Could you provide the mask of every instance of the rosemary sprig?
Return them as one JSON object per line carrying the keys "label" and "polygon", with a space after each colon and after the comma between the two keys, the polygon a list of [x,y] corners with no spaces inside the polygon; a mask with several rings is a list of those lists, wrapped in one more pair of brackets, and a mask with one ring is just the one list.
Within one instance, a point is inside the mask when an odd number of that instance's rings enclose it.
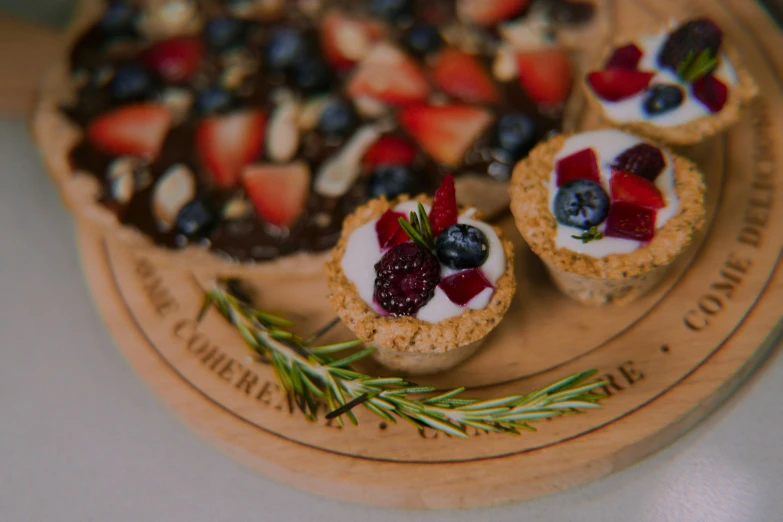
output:
{"label": "rosemary sprig", "polygon": [[710,49],[704,49],[701,53],[697,54],[691,51],[677,68],[677,75],[684,81],[689,83],[694,82],[707,74],[714,69],[717,64],[717,59]]}
{"label": "rosemary sprig", "polygon": [[572,235],[571,237],[575,239],[580,240],[585,244],[594,241],[600,240],[604,238],[604,234],[595,226],[591,226],[588,230],[584,232],[580,235]]}
{"label": "rosemary sprig", "polygon": [[362,346],[360,340],[317,346],[291,332],[289,321],[257,310],[231,294],[223,283],[218,283],[207,293],[200,317],[211,306],[215,307],[239,332],[251,350],[270,363],[281,387],[285,390],[308,419],[315,421],[320,404],[326,403],[330,411],[326,416],[343,425],[343,416],[356,425],[358,421],[352,410],[361,405],[385,421],[395,423],[400,419],[407,421],[419,429],[429,427],[456,437],[469,438],[465,428],[469,426],[483,431],[519,434],[521,430],[536,431],[530,422],[586,409],[599,408],[598,400],[605,396],[592,392],[605,382],[587,382],[597,371],[591,370],[573,375],[532,393],[485,400],[462,398],[463,387],[433,396],[426,396],[437,390],[433,387],[417,385],[399,377],[372,377],[353,370],[352,364],[370,355],[374,348],[365,348],[346,356],[337,356],[338,352]]}
{"label": "rosemary sprig", "polygon": [[425,250],[434,250],[434,240],[432,231],[426,211],[421,203],[418,204],[417,212],[411,212],[409,220],[407,220],[402,217],[399,218],[399,223],[404,232],[417,244]]}

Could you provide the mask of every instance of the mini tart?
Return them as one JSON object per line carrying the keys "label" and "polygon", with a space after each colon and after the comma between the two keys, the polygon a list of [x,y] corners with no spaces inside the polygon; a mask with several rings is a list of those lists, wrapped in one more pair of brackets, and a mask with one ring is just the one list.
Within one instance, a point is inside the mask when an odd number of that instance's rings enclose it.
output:
{"label": "mini tart", "polygon": [[[458,316],[449,318],[437,323],[431,323],[409,316],[397,317],[380,315],[367,304],[359,294],[354,283],[347,278],[341,266],[350,235],[358,228],[410,198],[403,196],[392,201],[381,199],[372,200],[360,207],[345,220],[341,237],[325,267],[330,292],[329,301],[342,321],[362,340],[376,347],[374,357],[386,367],[409,374],[430,374],[448,369],[463,361],[476,351],[486,336],[498,325],[510,304],[516,289],[514,270],[514,253],[512,243],[503,239],[500,229],[493,227],[503,245],[506,262],[505,273],[495,282],[495,291],[485,309],[466,309]],[[419,196],[414,199],[423,203],[432,203],[426,196]]]}
{"label": "mini tart", "polygon": [[549,192],[550,175],[555,168],[555,157],[571,135],[558,135],[536,146],[528,157],[516,165],[510,186],[511,208],[518,229],[531,249],[545,264],[556,286],[566,295],[578,301],[588,304],[612,303],[621,305],[631,302],[653,288],[663,277],[671,264],[689,245],[694,234],[702,228],[705,217],[704,196],[705,188],[700,171],[691,161],[667,151],[672,163],[675,191],[679,200],[677,213],[656,230],[652,240],[629,253],[595,257],[556,247],[556,233],[558,224],[550,209]]}
{"label": "mini tart", "polygon": [[[726,104],[719,112],[709,114],[679,125],[663,127],[649,121],[637,121],[619,122],[614,120],[607,114],[604,104],[586,81],[581,82],[583,92],[588,102],[588,106],[597,113],[605,124],[663,143],[678,146],[692,145],[719,134],[733,125],[740,119],[743,108],[758,95],[758,87],[750,73],[741,61],[741,57],[734,47],[724,42],[721,46],[721,52],[727,56],[736,72],[737,82],[729,88]],[[601,60],[596,63],[594,69],[601,69],[616,48],[631,43],[633,38],[617,38],[601,57]],[[673,29],[668,26],[660,26],[657,32]]]}

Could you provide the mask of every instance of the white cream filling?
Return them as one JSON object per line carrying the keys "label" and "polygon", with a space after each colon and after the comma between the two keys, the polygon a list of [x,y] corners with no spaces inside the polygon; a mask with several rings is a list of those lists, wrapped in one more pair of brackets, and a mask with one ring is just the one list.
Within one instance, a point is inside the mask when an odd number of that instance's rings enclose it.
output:
{"label": "white cream filling", "polygon": [[[645,90],[629,98],[615,102],[599,99],[607,116],[617,122],[646,121],[661,127],[671,127],[683,124],[711,114],[708,108],[692,95],[690,85],[680,80],[675,73],[668,69],[660,69],[657,62],[657,57],[669,34],[669,29],[653,36],[646,37],[635,43],[643,53],[637,69],[641,71],[657,72],[649,84],[673,84],[681,86],[685,95],[682,104],[675,109],[656,115],[647,115],[643,109],[644,101],[647,96],[647,91]],[[725,53],[721,53],[718,65],[713,74],[729,87],[737,83],[737,73]]]}
{"label": "white cream filling", "polygon": [[[375,264],[382,258],[384,253],[379,246],[375,228],[377,218],[356,229],[348,239],[345,253],[341,262],[342,269],[348,280],[354,283],[361,298],[379,314],[386,314],[374,301]],[[467,309],[483,309],[488,305],[494,292],[494,288],[487,288],[475,296],[464,306],[457,305],[451,301],[443,290],[437,287],[432,299],[421,308],[415,316],[419,320],[435,323],[460,315]],[[489,243],[489,255],[484,264],[480,267],[487,280],[494,286],[499,278],[505,273],[506,263],[504,248],[493,228],[488,224],[472,219],[476,209],[471,209],[459,216],[458,223],[474,226],[484,233]],[[417,201],[407,201],[396,206],[393,210],[408,215],[417,208]],[[441,277],[443,278],[461,271],[451,269],[441,264]],[[424,205],[428,213],[431,207]]]}
{"label": "white cream filling", "polygon": [[[592,148],[596,156],[600,173],[600,182],[607,194],[611,197],[609,181],[612,173],[611,165],[616,157],[629,148],[645,141],[628,133],[610,129],[586,132],[568,138],[561,149],[555,156],[555,161],[587,148]],[[585,243],[572,237],[583,235],[583,230],[558,223],[556,233],[556,249],[565,248],[578,253],[598,258],[611,254],[627,254],[640,247],[644,243],[634,240],[611,237]],[[656,222],[656,230],[661,227],[678,212],[678,199],[675,189],[671,156],[664,149],[662,151],[666,164],[664,169],[655,180],[655,184],[662,194],[667,206],[657,211]],[[548,184],[549,196],[549,209],[553,212],[555,195],[558,189],[556,171],[552,170]],[[605,222],[597,227],[601,232],[605,232]]]}

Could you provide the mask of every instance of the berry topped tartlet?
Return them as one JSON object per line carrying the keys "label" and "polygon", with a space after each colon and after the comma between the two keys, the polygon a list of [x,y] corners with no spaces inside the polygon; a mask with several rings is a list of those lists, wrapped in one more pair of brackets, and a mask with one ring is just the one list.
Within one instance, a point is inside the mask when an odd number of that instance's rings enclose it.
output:
{"label": "berry topped tartlet", "polygon": [[596,304],[611,302],[622,304],[641,296],[660,280],[669,266],[691,242],[693,235],[702,227],[705,211],[703,199],[704,187],[701,174],[690,161],[635,136],[618,130],[596,130],[568,136],[557,136],[537,146],[528,157],[516,166],[510,187],[512,212],[518,228],[533,252],[543,260],[557,286],[567,295],[582,302]]}
{"label": "berry topped tartlet", "polygon": [[102,6],[86,29],[75,37],[66,64],[48,78],[33,127],[48,164],[72,210],[95,219],[135,246],[192,267],[206,263],[223,270],[225,259],[268,268],[277,259],[287,269],[296,267],[295,257],[315,270],[339,237],[343,218],[370,198],[432,191],[445,173],[500,188],[501,206],[507,205],[506,185],[514,164],[540,139],[562,128],[575,74],[569,51],[557,40],[562,28],[588,27],[594,11],[592,3],[561,0],[433,0],[428,2],[372,0],[112,0]]}
{"label": "berry topped tartlet", "polygon": [[667,29],[634,42],[624,42],[610,50],[602,69],[589,72],[585,83],[589,98],[608,123],[662,142],[680,145],[693,144],[724,130],[739,119],[741,110],[757,93],[757,87],[749,74],[740,64],[737,54],[725,44],[722,30],[709,18],[699,18],[685,22],[673,29]]}
{"label": "berry topped tartlet", "polygon": [[483,339],[501,320],[510,304],[516,288],[513,266],[513,250],[510,242],[503,240],[499,230],[477,219],[475,208],[458,214],[453,179],[449,174],[436,192],[431,205],[424,195],[410,200],[406,195],[389,202],[384,198],[371,200],[346,219],[341,237],[326,266],[331,303],[340,317],[358,337],[376,347],[375,358],[387,367],[410,374],[432,373],[452,367],[473,354]]}

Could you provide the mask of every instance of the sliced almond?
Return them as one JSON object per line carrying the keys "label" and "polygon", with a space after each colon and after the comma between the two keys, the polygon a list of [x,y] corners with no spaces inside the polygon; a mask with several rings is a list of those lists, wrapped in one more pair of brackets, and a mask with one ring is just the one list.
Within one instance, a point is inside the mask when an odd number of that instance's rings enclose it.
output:
{"label": "sliced almond", "polygon": [[518,76],[518,67],[514,49],[510,44],[503,44],[498,50],[495,56],[492,69],[493,75],[498,81],[505,82],[512,80]]}
{"label": "sliced almond", "polygon": [[502,24],[497,28],[503,39],[510,43],[515,50],[520,51],[533,51],[553,45],[550,26],[546,19],[540,14],[531,13],[530,15],[519,20]]}
{"label": "sliced almond", "polygon": [[247,215],[252,211],[252,206],[248,200],[240,197],[235,197],[228,202],[223,208],[223,212],[222,213],[225,220],[233,220],[238,219]]}
{"label": "sliced almond", "polygon": [[197,6],[193,0],[151,0],[147,3],[138,26],[142,33],[150,39],[160,39],[180,35],[197,33],[201,28],[202,22]]}
{"label": "sliced almond", "polygon": [[366,96],[359,96],[354,99],[354,103],[357,111],[361,116],[368,118],[376,118],[381,117],[387,114],[389,109],[387,105],[377,99]]}
{"label": "sliced almond", "polygon": [[113,160],[109,166],[107,173],[109,181],[109,188],[113,199],[122,205],[126,204],[131,198],[135,190],[135,185],[134,172],[137,160],[131,157],[124,156]]}
{"label": "sliced almond", "polygon": [[161,97],[161,101],[164,106],[168,108],[172,116],[172,123],[176,125],[183,122],[187,117],[194,100],[193,94],[187,90],[181,88],[171,87],[166,88]]}
{"label": "sliced almond", "polygon": [[159,227],[163,232],[171,229],[181,208],[195,196],[196,190],[196,182],[193,174],[188,167],[181,164],[175,164],[167,169],[163,176],[156,183],[153,196],[153,211]]}
{"label": "sliced almond", "polygon": [[350,60],[355,61],[361,60],[368,52],[371,43],[363,27],[358,23],[349,21],[341,25],[341,30],[335,32],[335,44],[341,55]]}
{"label": "sliced almond", "polygon": [[331,98],[327,96],[322,96],[318,97],[312,98],[303,104],[298,114],[298,125],[301,130],[312,130],[318,125],[322,112],[331,100]]}
{"label": "sliced almond", "polygon": [[279,104],[272,114],[267,131],[267,152],[271,160],[280,163],[291,161],[299,146],[300,135],[298,125],[299,104],[293,99]]}
{"label": "sliced almond", "polygon": [[378,125],[367,125],[362,127],[353,135],[340,152],[330,158],[322,165],[317,174],[314,185],[315,192],[325,197],[340,197],[348,191],[360,174],[361,168],[361,161],[367,151],[378,139],[383,132]]}

